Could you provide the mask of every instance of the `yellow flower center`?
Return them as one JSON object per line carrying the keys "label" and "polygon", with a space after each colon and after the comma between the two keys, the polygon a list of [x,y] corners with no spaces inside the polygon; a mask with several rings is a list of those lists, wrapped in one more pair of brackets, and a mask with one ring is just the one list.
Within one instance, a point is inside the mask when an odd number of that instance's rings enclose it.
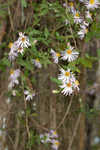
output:
{"label": "yellow flower center", "polygon": [[70,87],[72,86],[70,82],[68,84],[67,82],[67,87],[71,88]]}
{"label": "yellow flower center", "polygon": [[70,54],[68,55],[72,54],[72,50],[70,49],[69,48],[66,52],[68,53],[66,54]]}
{"label": "yellow flower center", "polygon": [[60,57],[60,53],[56,53],[56,56],[59,57]]}
{"label": "yellow flower center", "polygon": [[23,49],[20,47],[19,46],[18,51],[21,51]]}
{"label": "yellow flower center", "polygon": [[26,38],[24,37],[22,37],[21,41],[22,39],[22,42],[25,42]]}
{"label": "yellow flower center", "polygon": [[54,130],[53,135],[56,135],[58,133],[55,131]]}
{"label": "yellow flower center", "polygon": [[95,0],[90,0],[89,2],[92,6],[95,2]]}
{"label": "yellow flower center", "polygon": [[14,70],[12,68],[10,71],[10,75],[14,74]]}
{"label": "yellow flower center", "polygon": [[70,72],[65,72],[65,76],[69,77],[70,76]]}
{"label": "yellow flower center", "polygon": [[74,15],[77,17],[79,17],[79,13],[78,12]]}
{"label": "yellow flower center", "polygon": [[37,57],[36,62],[39,62],[39,59]]}
{"label": "yellow flower center", "polygon": [[69,2],[69,6],[72,7],[74,6],[73,2]]}
{"label": "yellow flower center", "polygon": [[79,85],[79,81],[77,80],[76,79],[75,83],[78,87]]}
{"label": "yellow flower center", "polygon": [[10,48],[12,48],[13,44],[11,41],[8,46]]}
{"label": "yellow flower center", "polygon": [[58,146],[59,146],[60,143],[59,142],[55,142],[55,145]]}
{"label": "yellow flower center", "polygon": [[85,33],[89,32],[88,31],[87,27],[85,30]]}

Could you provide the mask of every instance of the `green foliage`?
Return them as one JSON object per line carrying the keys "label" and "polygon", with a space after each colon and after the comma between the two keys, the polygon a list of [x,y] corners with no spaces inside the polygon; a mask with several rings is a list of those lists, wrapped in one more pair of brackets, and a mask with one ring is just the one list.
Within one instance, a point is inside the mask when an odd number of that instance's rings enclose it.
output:
{"label": "green foliage", "polygon": [[27,1],[25,0],[21,0],[22,6],[26,8],[27,6]]}

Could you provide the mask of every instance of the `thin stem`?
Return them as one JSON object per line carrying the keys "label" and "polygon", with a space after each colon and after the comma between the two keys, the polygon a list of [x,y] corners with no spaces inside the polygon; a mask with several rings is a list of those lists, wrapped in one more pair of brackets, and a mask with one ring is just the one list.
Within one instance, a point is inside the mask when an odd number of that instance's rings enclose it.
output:
{"label": "thin stem", "polygon": [[63,118],[57,127],[56,130],[59,129],[64,122],[70,110],[73,98],[73,96],[72,96],[68,106],[64,116]]}

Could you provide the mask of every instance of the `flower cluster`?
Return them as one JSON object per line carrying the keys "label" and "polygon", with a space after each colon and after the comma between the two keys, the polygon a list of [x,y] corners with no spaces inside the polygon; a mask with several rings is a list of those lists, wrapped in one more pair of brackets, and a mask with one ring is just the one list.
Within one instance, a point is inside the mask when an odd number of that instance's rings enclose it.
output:
{"label": "flower cluster", "polygon": [[60,88],[64,89],[62,91],[63,94],[67,96],[67,95],[71,95],[74,91],[75,90],[79,91],[79,82],[80,81],[76,80],[75,76],[71,71],[70,69],[66,70],[65,71],[62,67],[60,70],[61,72],[58,77],[59,81],[60,79],[62,83],[62,85],[60,85]]}
{"label": "flower cluster", "polygon": [[23,54],[24,50],[24,48],[28,48],[31,44],[30,45],[29,38],[28,37],[24,35],[25,34],[21,32],[20,31],[18,40],[13,43],[9,43],[10,52],[9,53],[9,59],[11,62],[15,60],[15,59],[18,55],[18,53]]}
{"label": "flower cluster", "polygon": [[[58,75],[58,79],[60,80],[62,84],[60,86],[61,89],[63,89],[62,92],[63,94],[67,96],[67,95],[71,95],[75,90],[79,91],[79,82],[80,81],[76,80],[75,76],[71,71],[70,69],[66,70],[65,71],[62,67],[61,70],[60,68],[61,74]],[[58,53],[51,49],[51,53],[53,57],[54,61],[54,63],[58,63],[58,59],[60,58],[65,61],[70,62],[71,62],[77,59],[77,58],[79,54],[79,52],[78,52],[74,49],[75,48],[71,46],[69,42],[67,45],[67,46],[66,50],[62,51],[60,52],[62,53]]]}
{"label": "flower cluster", "polygon": [[71,46],[69,42],[67,45],[67,48],[63,51],[61,51],[61,53],[56,52],[52,49],[51,48],[51,52],[54,62],[54,63],[58,63],[59,58],[60,58],[65,61],[67,60],[68,62],[72,62],[73,61],[77,58],[79,54],[74,48],[74,47]]}
{"label": "flower cluster", "polygon": [[33,93],[28,90],[25,90],[24,93],[26,100],[27,101],[28,101],[32,100],[35,95],[35,92],[33,92]]}
{"label": "flower cluster", "polygon": [[41,143],[47,144],[45,143],[50,143],[52,148],[55,150],[57,150],[60,144],[59,140],[57,139],[58,137],[58,135],[56,131],[54,130],[50,130],[50,132],[49,133],[41,134],[40,135],[40,139]]}
{"label": "flower cluster", "polygon": [[10,89],[11,90],[14,86],[19,84],[19,80],[18,79],[20,75],[20,70],[18,69],[15,70],[13,69],[10,70],[10,74],[9,81],[10,81],[8,85],[8,89]]}
{"label": "flower cluster", "polygon": [[[75,8],[74,0],[68,3],[68,6],[65,2],[63,6],[66,7],[70,14],[71,13],[73,17],[73,22],[78,26],[79,30],[78,29],[77,34],[79,38],[79,39],[83,40],[83,39],[88,32],[89,28],[88,30],[90,24],[93,20],[91,11],[92,11],[100,5],[100,4],[98,0],[79,0],[80,2],[80,3],[84,4],[85,8],[85,15],[82,15],[80,11]],[[61,82],[60,88],[62,89],[62,93],[67,96],[67,95],[71,95],[74,91],[79,91],[79,82],[75,77],[75,76],[71,70],[71,69],[64,70],[62,67],[60,70],[61,73],[58,76],[58,78]],[[50,52],[53,58],[54,63],[58,64],[59,60],[60,59],[69,62],[69,63],[77,59],[77,58],[79,54],[70,44],[70,43],[67,44],[67,48],[63,51],[59,52],[55,52],[52,48]],[[66,21],[66,25],[70,24],[70,21],[68,20],[64,20]]]}
{"label": "flower cluster", "polygon": [[39,59],[37,57],[36,59],[32,59],[32,63],[36,66],[35,67],[39,68],[43,67],[42,66]]}
{"label": "flower cluster", "polygon": [[[18,53],[23,54],[24,50],[24,48],[27,48],[32,45],[30,44],[29,39],[28,37],[24,35],[25,34],[21,32],[20,31],[18,40],[13,43],[10,43],[9,46],[10,50],[9,55],[9,59],[12,63],[13,61],[13,65],[14,65],[14,61],[17,56],[18,58]],[[20,69],[11,69],[10,72],[9,80],[8,89],[11,90],[12,90],[12,96],[16,96],[17,91],[15,90],[14,89],[15,85],[18,85],[19,83],[18,77],[19,78],[21,74],[21,73]],[[25,90],[24,93],[26,101],[28,101],[33,100],[31,99],[35,96],[35,92],[30,92],[29,90]]]}
{"label": "flower cluster", "polygon": [[[98,0],[79,0],[80,2],[80,3],[84,4],[85,7],[86,5],[85,12],[85,16],[81,14],[82,13],[78,11],[80,10],[76,10],[74,4],[74,2],[72,1],[68,3],[68,7],[65,3],[64,6],[68,8],[69,12],[72,14],[74,21],[74,23],[78,25],[80,28],[80,29],[77,33],[78,37],[82,40],[88,32],[89,24],[89,22],[90,24],[92,20],[93,22],[92,16],[92,12],[90,11],[92,11],[97,8],[98,8],[98,7],[100,4]],[[67,19],[67,24],[68,24],[70,23]]]}

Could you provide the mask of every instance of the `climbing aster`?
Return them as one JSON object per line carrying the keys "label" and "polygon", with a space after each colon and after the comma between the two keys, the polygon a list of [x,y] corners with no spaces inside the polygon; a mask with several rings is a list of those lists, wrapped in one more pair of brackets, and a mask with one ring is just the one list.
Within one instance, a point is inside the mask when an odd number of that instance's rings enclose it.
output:
{"label": "climbing aster", "polygon": [[71,47],[69,47],[64,51],[62,51],[61,56],[62,56],[61,59],[64,60],[68,60],[68,62],[74,61],[78,56],[80,54],[78,52],[74,50],[74,48],[70,46]]}
{"label": "climbing aster", "polygon": [[88,0],[84,2],[86,3],[85,4],[87,8],[88,9],[93,9],[98,8],[98,7],[100,4],[98,0]]}
{"label": "climbing aster", "polygon": [[54,61],[54,63],[58,63],[58,60],[60,56],[60,53],[56,52],[55,52],[52,48],[50,54],[51,52],[52,56]]}

